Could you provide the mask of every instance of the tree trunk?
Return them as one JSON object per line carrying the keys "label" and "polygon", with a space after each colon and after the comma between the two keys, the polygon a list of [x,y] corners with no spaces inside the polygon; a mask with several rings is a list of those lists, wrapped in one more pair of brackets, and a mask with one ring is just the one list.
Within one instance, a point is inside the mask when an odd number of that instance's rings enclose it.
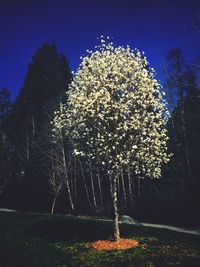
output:
{"label": "tree trunk", "polygon": [[89,208],[92,209],[92,205],[90,199],[89,192],[87,186],[86,180],[83,168],[80,158],[78,156],[78,160],[81,170],[81,172],[83,180],[85,190],[87,199],[88,201]]}
{"label": "tree trunk", "polygon": [[103,207],[103,198],[101,184],[101,180],[99,172],[99,169],[97,175],[97,176],[99,191],[100,197],[101,207]]}
{"label": "tree trunk", "polygon": [[191,177],[191,167],[190,163],[189,154],[188,142],[187,138],[186,129],[184,117],[185,117],[183,104],[182,103],[180,109],[182,124],[183,135],[185,143],[185,148],[186,162],[188,170],[188,176]]}
{"label": "tree trunk", "polygon": [[76,158],[75,157],[73,158],[74,162],[74,200],[76,206],[77,203],[77,167]]}
{"label": "tree trunk", "polygon": [[133,194],[132,190],[133,192],[132,184],[135,184],[132,182],[131,173],[130,175],[130,170],[128,167],[128,173],[127,171],[128,179],[128,185],[129,193],[130,203],[131,209],[134,205]]}
{"label": "tree trunk", "polygon": [[93,177],[92,168],[91,161],[89,161],[89,167],[90,175],[90,179],[92,191],[92,195],[93,203],[95,211],[96,213],[97,209],[97,205],[95,192],[94,185]]}
{"label": "tree trunk", "polygon": [[29,146],[29,139],[28,128],[27,126],[26,137],[26,160],[28,164],[29,162],[30,155]]}
{"label": "tree trunk", "polygon": [[34,118],[32,113],[32,134],[33,140],[33,144],[35,144],[35,123]]}
{"label": "tree trunk", "polygon": [[118,206],[118,199],[117,188],[117,184],[118,176],[114,176],[113,185],[113,200],[114,216],[114,239],[117,241],[121,240],[120,239],[119,221]]}
{"label": "tree trunk", "polygon": [[121,170],[121,176],[122,190],[125,204],[126,208],[127,207],[127,203],[126,190],[125,186],[124,175],[123,170]]}
{"label": "tree trunk", "polygon": [[72,211],[74,214],[74,210],[75,210],[73,201],[71,191],[70,185],[69,183],[68,170],[66,162],[65,152],[64,149],[64,145],[62,131],[60,131],[61,148],[62,154],[63,165],[65,176],[67,189],[70,205]]}
{"label": "tree trunk", "polygon": [[138,195],[140,198],[141,194],[141,184],[140,177],[138,177]]}
{"label": "tree trunk", "polygon": [[56,202],[57,198],[58,197],[54,197],[51,210],[51,214],[55,213],[54,212]]}

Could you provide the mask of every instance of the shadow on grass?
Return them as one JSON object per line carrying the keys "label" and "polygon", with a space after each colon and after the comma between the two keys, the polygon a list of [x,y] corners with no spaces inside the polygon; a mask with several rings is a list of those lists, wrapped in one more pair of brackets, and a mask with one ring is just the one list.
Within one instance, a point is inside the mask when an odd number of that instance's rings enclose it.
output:
{"label": "shadow on grass", "polygon": [[[113,233],[113,224],[109,222],[100,222],[83,219],[75,218],[70,218],[56,217],[56,216],[39,220],[32,224],[31,225],[26,232],[27,235],[31,237],[39,237],[44,239],[50,242],[60,242],[65,241],[73,242],[75,241],[84,242],[100,240],[108,239],[112,239]],[[145,240],[145,237],[154,236],[160,240],[164,240],[169,242],[174,240],[185,241],[187,240],[188,243],[198,244],[200,241],[200,237],[182,233],[176,232],[171,231],[166,229],[159,230],[155,228],[151,228],[140,226],[124,225],[120,225],[121,235],[122,237],[131,238],[135,237],[136,238],[142,236]]]}
{"label": "shadow on grass", "polygon": [[56,267],[60,266],[87,267],[167,267],[200,267],[200,237],[171,231],[164,229],[160,229],[145,227],[135,227],[131,225],[120,225],[121,233],[121,237],[136,238],[141,245],[133,249],[121,251],[97,252],[83,243],[103,239],[111,239],[113,232],[113,224],[109,222],[96,221],[58,215],[54,216],[39,214],[27,214],[23,213],[9,214],[0,213],[1,226],[0,233],[0,266],[5,267]]}
{"label": "shadow on grass", "polygon": [[39,237],[44,239],[50,242],[58,242],[67,241],[71,242],[78,241],[93,241],[101,239],[107,239],[112,238],[113,229],[112,224],[106,223],[98,223],[94,221],[81,220],[68,218],[67,219],[59,218],[61,219],[55,218],[50,218],[48,219],[44,219],[37,222],[31,225],[27,232],[28,236]]}

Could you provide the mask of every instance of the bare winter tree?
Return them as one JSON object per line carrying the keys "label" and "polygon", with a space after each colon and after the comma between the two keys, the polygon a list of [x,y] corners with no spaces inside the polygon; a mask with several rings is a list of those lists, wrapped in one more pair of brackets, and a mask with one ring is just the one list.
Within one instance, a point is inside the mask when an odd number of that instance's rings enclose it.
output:
{"label": "bare winter tree", "polygon": [[56,139],[55,136],[55,132],[54,135],[54,143],[51,148],[50,154],[51,160],[51,164],[49,170],[49,183],[51,187],[54,197],[52,205],[51,213],[53,213],[55,207],[56,201],[59,195],[64,188],[66,187],[70,205],[72,212],[74,212],[74,204],[72,196],[72,192],[69,180],[69,172],[71,163],[71,159],[70,157],[66,158],[66,155],[64,147],[63,137],[62,133],[58,133],[58,135]]}
{"label": "bare winter tree", "polygon": [[[187,92],[186,93],[184,66],[184,61],[182,53],[180,49],[174,49],[170,51],[169,51],[166,57],[166,59],[168,63],[168,71],[167,84],[166,88],[168,88],[169,94],[171,91],[171,94],[175,95],[176,100],[175,98],[176,104],[174,105],[173,103],[173,108],[177,105],[177,111],[180,118],[180,119],[177,123],[176,127],[179,127],[179,131],[181,134],[181,139],[183,140],[183,144],[186,162],[187,169],[188,173],[188,177],[191,176],[191,167],[189,155],[189,147],[187,135],[186,131],[185,112],[184,102],[184,98]],[[171,116],[172,118],[172,124],[174,123],[173,120],[173,116]],[[180,164],[184,164],[181,161]],[[168,99],[171,100],[172,103],[172,99]]]}
{"label": "bare winter tree", "polygon": [[51,213],[54,213],[54,211],[57,199],[62,191],[65,190],[67,191],[68,200],[70,200],[66,202],[69,203],[72,212],[74,212],[74,204],[72,188],[72,184],[70,184],[70,177],[72,156],[69,147],[69,140],[64,137],[62,129],[53,129],[52,120],[52,115],[54,108],[59,106],[60,98],[55,98],[51,101],[49,101],[48,105],[45,106],[45,115],[43,121],[42,126],[38,132],[38,137],[36,142],[35,140],[35,145],[38,151],[38,155],[41,155],[39,159],[41,166],[42,164],[43,173],[47,176],[51,191],[53,195],[53,200],[51,209]]}
{"label": "bare winter tree", "polygon": [[0,128],[0,194],[3,192],[7,184],[9,177],[11,174],[10,166],[11,158],[11,146],[7,137]]}

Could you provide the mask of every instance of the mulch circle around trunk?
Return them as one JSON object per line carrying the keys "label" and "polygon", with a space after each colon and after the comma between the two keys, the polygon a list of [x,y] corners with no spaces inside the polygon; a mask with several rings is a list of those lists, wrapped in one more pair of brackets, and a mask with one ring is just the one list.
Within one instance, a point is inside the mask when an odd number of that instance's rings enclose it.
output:
{"label": "mulch circle around trunk", "polygon": [[119,241],[115,241],[101,240],[96,241],[91,244],[92,248],[96,249],[97,250],[123,250],[135,247],[139,245],[138,241],[133,239],[120,239]]}

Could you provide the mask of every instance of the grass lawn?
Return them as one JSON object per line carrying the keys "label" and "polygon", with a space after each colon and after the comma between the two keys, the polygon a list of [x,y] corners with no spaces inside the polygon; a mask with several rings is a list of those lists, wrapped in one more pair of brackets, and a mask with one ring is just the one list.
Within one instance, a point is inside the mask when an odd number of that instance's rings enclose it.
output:
{"label": "grass lawn", "polygon": [[42,267],[49,266],[66,267],[75,266],[80,267],[84,266],[105,267],[103,266],[150,267],[181,266],[182,267],[200,267],[200,237],[188,234],[173,232],[168,230],[144,227],[136,227],[128,225],[121,226],[122,237],[134,238],[139,241],[141,246],[130,249],[121,251],[96,251],[90,247],[91,241],[111,238],[112,234],[112,224],[108,222],[99,222],[90,220],[74,218],[62,215],[55,215],[53,216],[42,214],[18,213],[0,212],[0,267],[29,267],[33,266]]}

